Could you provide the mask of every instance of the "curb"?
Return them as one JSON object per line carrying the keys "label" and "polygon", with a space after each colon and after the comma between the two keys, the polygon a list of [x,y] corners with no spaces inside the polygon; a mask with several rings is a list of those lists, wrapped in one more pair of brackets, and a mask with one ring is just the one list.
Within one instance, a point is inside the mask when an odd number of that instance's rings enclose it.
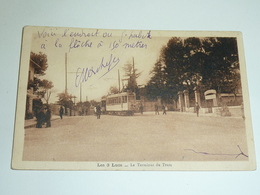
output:
{"label": "curb", "polygon": [[[36,127],[37,121],[35,123],[28,125],[24,126],[24,129],[35,127]],[[54,118],[52,119],[50,120],[52,121],[60,119],[58,118]]]}

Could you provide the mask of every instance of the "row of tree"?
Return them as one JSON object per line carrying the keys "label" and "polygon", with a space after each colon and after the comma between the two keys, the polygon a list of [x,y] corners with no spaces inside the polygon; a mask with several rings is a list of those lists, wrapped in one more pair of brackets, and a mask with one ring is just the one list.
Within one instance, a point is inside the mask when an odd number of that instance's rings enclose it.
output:
{"label": "row of tree", "polygon": [[73,116],[72,115],[74,114],[71,112],[76,112],[76,111],[80,112],[77,114],[82,115],[83,115],[84,112],[85,114],[89,111],[91,107],[96,106],[100,103],[94,100],[79,102],[76,103],[75,98],[77,98],[77,97],[73,95],[66,92],[61,92],[63,93],[58,93],[57,98],[58,96],[58,99],[57,104],[61,105],[64,107],[65,111],[65,115]]}
{"label": "row of tree", "polygon": [[173,37],[168,42],[161,50],[160,56],[153,68],[151,72],[152,77],[145,87],[145,96],[149,99],[155,99],[159,96],[161,96],[163,100],[176,99],[178,91],[188,90],[191,92],[195,89],[203,91],[210,89],[214,89],[219,93],[232,93],[236,95],[241,87],[241,82],[240,78],[237,43],[236,38],[198,38],[192,37],[184,39],[183,38]]}

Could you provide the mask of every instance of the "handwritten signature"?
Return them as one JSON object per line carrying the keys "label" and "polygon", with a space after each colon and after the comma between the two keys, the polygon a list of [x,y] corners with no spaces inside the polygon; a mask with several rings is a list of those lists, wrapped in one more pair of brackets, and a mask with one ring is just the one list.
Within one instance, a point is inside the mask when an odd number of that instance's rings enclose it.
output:
{"label": "handwritten signature", "polygon": [[[98,67],[94,67],[88,68],[90,67],[82,68],[81,67],[77,68],[75,80],[75,85],[77,88],[80,84],[81,83],[87,82],[91,77],[98,75],[99,77],[99,79],[103,77],[108,73],[114,69],[119,63],[120,62],[120,58],[118,57],[114,57],[112,53],[107,61],[106,62],[105,57],[102,57],[101,61]],[[102,71],[103,70],[105,71]]]}

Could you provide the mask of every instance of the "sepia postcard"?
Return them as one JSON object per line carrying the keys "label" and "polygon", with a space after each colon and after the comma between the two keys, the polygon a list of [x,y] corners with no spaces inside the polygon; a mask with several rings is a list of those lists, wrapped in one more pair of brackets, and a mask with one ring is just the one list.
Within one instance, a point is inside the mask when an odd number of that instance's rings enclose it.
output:
{"label": "sepia postcard", "polygon": [[43,170],[78,170],[141,171],[208,170],[214,171],[235,170],[256,170],[254,145],[244,51],[241,32],[173,31],[145,30],[93,29],[26,26],[23,30],[14,136],[12,165],[12,169]]}

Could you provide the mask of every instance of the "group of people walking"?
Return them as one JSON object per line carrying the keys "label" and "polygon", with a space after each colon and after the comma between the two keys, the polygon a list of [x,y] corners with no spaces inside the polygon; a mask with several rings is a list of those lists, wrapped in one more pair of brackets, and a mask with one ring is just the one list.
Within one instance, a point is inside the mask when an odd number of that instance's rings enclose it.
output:
{"label": "group of people walking", "polygon": [[[42,128],[44,124],[46,128],[51,127],[51,110],[49,106],[42,106],[36,113],[36,120],[37,118],[36,128]],[[59,115],[62,120],[64,114],[64,110],[62,106],[61,106],[59,110]]]}
{"label": "group of people walking", "polygon": [[[44,124],[46,128],[51,127],[51,111],[49,107],[50,106],[42,106],[41,108],[37,110],[35,115],[36,115],[37,122],[36,124],[36,128],[42,128]],[[98,104],[95,108],[95,112],[97,116],[97,119],[100,119],[101,111],[101,106],[99,105]],[[64,112],[64,108],[61,106],[60,105],[59,112],[60,119],[63,119]]]}
{"label": "group of people walking", "polygon": [[[195,110],[195,114],[196,112],[197,117],[199,117],[199,113],[200,107],[197,101],[194,108]],[[156,102],[154,106],[155,108],[155,114],[158,115],[159,115],[159,107],[157,103]],[[162,107],[163,116],[164,115],[166,115],[166,111],[168,110],[167,106],[163,104]]]}
{"label": "group of people walking", "polygon": [[[163,115],[166,115],[166,111],[168,110],[167,106],[163,104],[162,107]],[[157,115],[158,114],[159,116],[159,107],[156,103],[155,106],[155,114]]]}
{"label": "group of people walking", "polygon": [[36,114],[37,121],[36,128],[42,128],[42,127],[45,123],[46,127],[46,128],[51,127],[51,111],[49,107],[41,107]]}

